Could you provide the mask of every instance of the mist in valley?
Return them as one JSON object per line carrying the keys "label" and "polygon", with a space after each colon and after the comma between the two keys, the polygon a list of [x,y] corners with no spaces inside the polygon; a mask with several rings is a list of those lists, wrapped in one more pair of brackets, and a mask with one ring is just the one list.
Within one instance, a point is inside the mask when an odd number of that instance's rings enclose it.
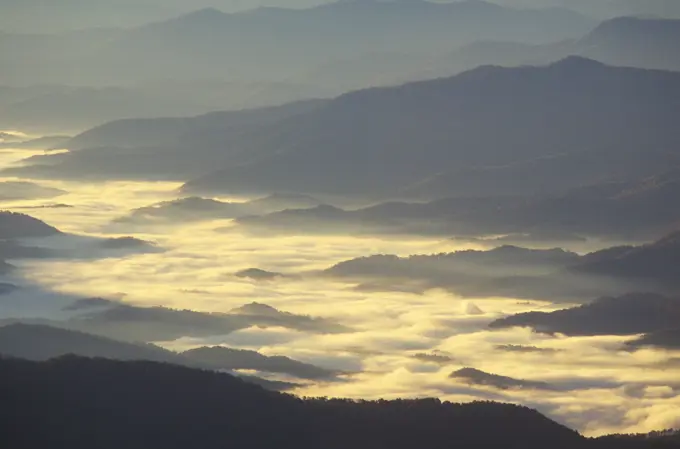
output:
{"label": "mist in valley", "polygon": [[[73,375],[105,370],[121,388],[174,388],[203,400],[187,423],[207,423],[201,436],[150,424],[135,443],[218,446],[219,409],[243,417],[242,426],[227,435],[231,442],[269,448],[278,438],[300,447],[408,447],[414,440],[445,448],[451,438],[488,448],[502,447],[482,430],[489,423],[524,423],[497,434],[511,447],[628,448],[676,447],[680,419],[680,215],[675,204],[680,196],[680,12],[673,2],[520,0],[451,2],[352,0],[335,2],[147,1],[0,1],[0,57],[8,62],[0,74],[0,353],[0,397],[21,408],[31,390],[50,398],[51,388],[70,392],[65,399],[28,410],[46,438],[9,432],[7,442],[41,447],[55,434],[47,423],[55,410],[70,408],[78,421],[92,405],[112,413],[91,418],[97,431],[83,436],[66,426],[56,441],[125,445],[111,430],[133,400],[75,390]],[[258,422],[276,429],[270,436],[249,430],[251,410],[276,410],[288,417],[278,425],[266,412]],[[149,415],[175,423],[163,410],[195,407],[179,394],[176,404],[147,406]],[[323,441],[302,430],[307,421],[333,435],[341,427],[360,430]],[[208,397],[240,397],[253,408],[214,403]],[[542,414],[529,416],[495,403],[517,404]],[[402,401],[414,400],[412,416],[401,419]],[[388,436],[394,419],[404,424],[399,439]],[[29,425],[19,415],[10,413],[14,429]],[[473,413],[476,406],[489,407],[486,421]],[[150,382],[151,371],[168,382]]]}

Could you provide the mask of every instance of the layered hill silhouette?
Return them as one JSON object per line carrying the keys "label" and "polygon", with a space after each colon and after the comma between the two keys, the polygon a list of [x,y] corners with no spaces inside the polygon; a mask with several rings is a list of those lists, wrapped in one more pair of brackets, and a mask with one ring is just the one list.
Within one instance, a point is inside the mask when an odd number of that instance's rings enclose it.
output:
{"label": "layered hill silhouette", "polygon": [[518,379],[489,373],[473,368],[464,368],[451,373],[449,377],[458,381],[472,385],[481,386],[486,386],[504,390],[510,390],[514,389],[525,390],[552,390],[555,388],[546,382]]}
{"label": "layered hill silhouette", "polygon": [[627,345],[632,348],[656,347],[659,348],[672,350],[676,350],[680,348],[680,329],[675,324],[674,327],[651,332],[631,341],[627,342]]}
{"label": "layered hill silhouette", "polygon": [[[30,173],[47,177],[51,176],[116,178],[161,178],[182,179],[227,163],[240,164],[259,156],[248,149],[236,146],[224,148],[224,140],[228,138],[240,139],[247,145],[258,130],[299,114],[311,112],[324,103],[321,99],[272,107],[215,113],[187,118],[158,118],[118,120],[95,127],[76,136],[63,145],[74,153],[48,154],[27,159],[28,167],[6,170],[15,173]],[[185,151],[189,147],[193,148],[191,152]]]}
{"label": "layered hill silhouette", "polygon": [[206,367],[211,367],[219,369],[245,369],[268,372],[285,373],[295,376],[299,378],[317,380],[331,379],[336,376],[337,372],[294,360],[287,357],[279,356],[267,357],[254,351],[242,350],[220,347],[204,347],[182,352],[183,356],[202,363]]}
{"label": "layered hill silhouette", "polygon": [[[269,155],[249,165],[226,169],[188,183],[184,191],[256,192],[277,190],[353,194],[388,194],[452,168],[475,170],[525,163],[544,158],[562,156],[560,181],[582,165],[569,162],[572,157],[610,160],[613,154],[623,156],[624,164],[617,163],[609,170],[598,170],[588,179],[580,175],[574,177],[572,187],[597,180],[639,176],[641,169],[635,161],[642,159],[639,148],[653,148],[656,154],[644,153],[648,161],[642,169],[656,163],[657,172],[668,165],[668,153],[673,155],[678,136],[669,119],[680,107],[680,102],[667,96],[680,88],[680,73],[609,67],[587,59],[572,57],[548,66],[512,68],[482,67],[451,78],[408,84],[400,87],[365,90],[341,96],[314,113],[278,124],[270,142],[263,141],[261,145],[270,146]],[[545,170],[535,170],[534,188],[544,180],[544,189],[554,190]],[[507,188],[494,190],[491,184],[485,186],[487,193],[508,193]]]}
{"label": "layered hill silhouette", "polygon": [[[470,238],[500,235],[496,243],[522,244],[536,242],[553,242],[557,244],[582,240],[586,237],[641,241],[655,238],[676,228],[680,215],[675,209],[667,207],[680,193],[680,171],[670,154],[640,154],[631,160],[620,154],[608,164],[603,158],[597,164],[575,158],[574,164],[559,168],[562,158],[551,162],[549,166],[529,164],[520,169],[510,167],[506,170],[473,170],[466,175],[453,178],[436,178],[411,190],[420,192],[422,197],[437,196],[454,191],[460,193],[469,192],[470,196],[443,199],[429,202],[389,202],[354,210],[346,210],[325,206],[306,210],[288,211],[261,216],[245,217],[237,220],[243,230],[277,234],[322,233],[403,234],[455,236]],[[590,184],[598,172],[607,173],[602,165],[623,167],[627,165],[642,173],[662,170],[658,173],[629,181],[607,181]],[[561,176],[577,170],[577,162],[583,162],[582,169],[571,178]],[[502,187],[508,192],[524,192],[513,196],[497,196]],[[565,193],[545,194],[537,192],[567,188]],[[612,171],[611,179],[619,179],[623,170]],[[585,185],[575,188],[567,187],[580,181]],[[663,161],[672,166],[662,168]]]}
{"label": "layered hill silhouette", "polygon": [[[267,357],[255,351],[241,350],[224,347],[202,347],[178,353],[151,344],[124,342],[90,334],[49,326],[18,323],[0,327],[0,355],[36,361],[45,361],[71,354],[84,357],[95,357],[128,361],[140,360],[153,361],[213,370],[250,370],[268,373],[279,373],[302,379],[323,380],[330,380],[340,373],[280,356]],[[272,381],[268,384],[264,379],[245,377],[271,389],[291,388],[293,384]]]}
{"label": "layered hill silhouette", "polygon": [[[28,161],[41,164],[10,170],[5,173],[53,176],[147,177],[161,174],[174,179],[193,176],[222,165],[223,169],[185,184],[184,193],[265,194],[275,192],[319,193],[381,197],[410,196],[414,188],[421,197],[563,192],[570,188],[607,181],[631,182],[664,172],[669,166],[678,165],[677,143],[679,139],[672,118],[679,112],[680,73],[612,67],[579,57],[571,57],[547,66],[511,68],[481,67],[451,78],[412,83],[397,87],[369,89],[341,96],[329,102],[315,103],[311,111],[283,107],[284,117],[229,128],[225,122],[181,145],[131,149],[95,148]],[[105,147],[103,130],[93,130],[88,139]],[[457,182],[426,186],[440,175]],[[143,127],[139,135],[147,135],[146,121],[121,125]],[[191,144],[191,161],[184,148]],[[84,135],[73,140],[84,142]]]}
{"label": "layered hill silhouette", "polygon": [[[280,104],[303,99],[332,97],[356,89],[452,75],[487,64],[512,66],[546,64],[575,54],[615,65],[660,69],[679,70],[680,60],[674,49],[680,21],[642,17],[620,17],[597,24],[592,20],[558,8],[534,10],[508,8],[480,1],[442,3],[377,1],[340,2],[307,9],[266,8],[229,15],[214,9],[205,9],[172,19],[126,30],[112,29],[82,30],[56,34],[4,34],[0,56],[16,62],[0,76],[0,108],[6,125],[49,132],[78,131],[111,120],[136,117],[177,116]],[[240,40],[248,42],[248,58],[244,57]]]}
{"label": "layered hill silhouette", "polygon": [[428,67],[424,73],[432,76],[463,71],[479,65],[492,64],[511,66],[545,64],[570,56],[579,56],[618,66],[679,71],[680,67],[680,55],[678,55],[676,42],[680,37],[680,20],[654,18],[647,16],[625,16],[606,20],[580,38],[541,45],[533,45],[525,43],[497,41],[478,41],[455,50]]}
{"label": "layered hill silhouette", "polygon": [[57,229],[39,220],[28,215],[4,211],[0,211],[0,239],[6,240],[10,239],[36,237],[44,237],[56,235],[60,233]]}
{"label": "layered hill silhouette", "polygon": [[672,289],[680,289],[680,232],[675,232],[653,243],[639,246],[623,246],[609,249],[587,255],[578,266],[573,268],[577,271],[592,274],[608,276],[616,278],[643,281],[650,281],[667,286]]}
{"label": "layered hill silhouette", "polygon": [[130,214],[114,220],[114,224],[146,225],[163,224],[174,224],[195,221],[236,218],[245,216],[266,214],[287,209],[304,209],[318,206],[322,203],[314,198],[306,195],[276,194],[261,198],[241,203],[217,201],[213,199],[197,197],[188,197],[159,203],[133,210]]}
{"label": "layered hill silhouette", "polygon": [[25,181],[6,181],[4,182],[0,182],[0,201],[10,201],[25,200],[46,199],[55,198],[67,193],[63,190],[44,186]]}
{"label": "layered hill silhouette", "polygon": [[[469,251],[402,257],[391,255],[376,255],[357,258],[338,263],[319,274],[356,283],[358,289],[373,291],[408,291],[418,293],[435,288],[443,288],[459,295],[475,297],[506,297],[548,300],[555,302],[566,301],[584,302],[598,296],[619,295],[633,291],[646,291],[675,296],[680,290],[677,272],[677,260],[680,251],[677,245],[677,232],[651,243],[638,246],[614,247],[582,255],[560,249],[529,249],[507,245],[484,251]],[[634,313],[629,313],[624,306],[628,305],[657,308],[654,301],[647,303],[634,295],[617,302],[606,300],[596,303],[598,311],[604,311],[621,303],[621,311],[630,321],[637,318]],[[593,309],[586,306],[579,311],[589,314]],[[561,321],[561,312],[556,312],[557,320]],[[662,302],[664,297],[652,296]],[[547,316],[538,312],[539,317]],[[618,325],[612,320],[612,326]]]}
{"label": "layered hill silhouette", "polygon": [[490,328],[497,329],[511,327],[530,327],[540,332],[553,333],[559,333],[572,336],[587,335],[633,335],[663,331],[677,326],[678,319],[680,319],[680,300],[676,297],[672,298],[654,294],[630,294],[618,297],[606,297],[600,298],[591,303],[574,308],[561,310],[553,312],[528,312],[499,319],[490,324]]}
{"label": "layered hill silhouette", "polygon": [[246,304],[227,313],[208,313],[189,310],[179,310],[163,307],[144,307],[126,304],[102,298],[83,298],[66,307],[64,311],[72,314],[71,318],[63,320],[32,319],[28,320],[18,319],[0,320],[0,324],[12,324],[18,322],[29,324],[39,324],[97,335],[122,341],[137,342],[172,341],[182,337],[205,338],[218,335],[225,335],[251,327],[278,327],[319,334],[328,334],[350,332],[351,329],[332,320],[283,312],[265,304],[257,303]]}
{"label": "layered hill silhouette", "polygon": [[[674,443],[671,437],[617,437],[589,440],[525,407],[485,402],[454,404],[433,399],[358,402],[338,399],[301,399],[264,390],[228,375],[151,362],[126,362],[66,357],[46,362],[33,362],[9,359],[0,359],[0,396],[8,413],[3,413],[0,443],[8,447],[40,447],[55,444],[76,449],[95,446],[101,448],[159,445],[169,448],[182,448],[189,444],[209,449],[227,446],[261,448],[287,446],[301,448],[410,448],[421,444],[431,448],[449,448],[453,444],[477,448],[542,449],[546,447],[570,449],[647,448],[672,448]],[[28,421],[41,432],[26,432],[24,427]],[[101,376],[106,373],[106,385],[102,385]]]}
{"label": "layered hill silhouette", "polygon": [[[263,8],[229,15],[211,7],[202,9],[168,20],[151,23],[133,28],[73,32],[56,35],[7,35],[13,42],[1,55],[17,60],[17,65],[0,78],[12,85],[24,75],[23,84],[68,83],[91,86],[133,84],[154,79],[167,79],[170,72],[178,80],[225,79],[273,79],[288,79],[325,61],[338,60],[362,53],[399,49],[410,52],[430,52],[481,39],[539,42],[549,42],[581,35],[594,26],[594,21],[571,11],[559,8],[530,10],[507,8],[481,1],[446,3],[425,2],[341,1],[303,9]],[[41,73],[32,73],[27,69],[38,62],[53,63]],[[50,47],[50,40],[58,39],[62,45]],[[27,52],[27,61],[17,58]]]}

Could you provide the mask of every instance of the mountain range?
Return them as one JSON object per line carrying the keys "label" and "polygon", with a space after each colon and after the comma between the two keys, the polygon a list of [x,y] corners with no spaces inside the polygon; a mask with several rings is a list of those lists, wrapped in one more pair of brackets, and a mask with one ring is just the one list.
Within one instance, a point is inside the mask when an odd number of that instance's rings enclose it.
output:
{"label": "mountain range", "polygon": [[[0,354],[6,357],[14,357],[29,360],[44,361],[71,354],[86,357],[98,357],[116,360],[146,360],[213,370],[252,370],[265,373],[276,373],[288,375],[300,379],[332,380],[338,373],[333,371],[280,356],[269,357],[254,351],[233,349],[226,347],[201,347],[181,352],[173,352],[151,344],[124,342],[76,331],[47,326],[18,323],[0,327]],[[268,386],[276,388],[286,387],[284,383],[273,382]],[[288,383],[287,388],[294,385]]]}
{"label": "mountain range", "polygon": [[[592,238],[619,241],[648,241],[676,230],[680,217],[676,210],[667,206],[680,192],[680,175],[676,157],[668,153],[640,153],[634,158],[638,164],[620,154],[613,161],[604,157],[590,164],[577,155],[569,166],[561,165],[562,158],[548,164],[528,164],[522,170],[518,168],[459,171],[460,175],[444,182],[441,178],[418,185],[407,193],[417,199],[457,194],[465,196],[425,202],[385,202],[357,209],[342,209],[327,205],[299,210],[289,210],[258,216],[241,217],[236,220],[240,230],[255,233],[280,234],[333,234],[350,232],[367,235],[386,234],[453,236],[468,240],[472,238],[483,245],[502,244],[570,244]],[[634,178],[631,169],[641,174],[642,178]],[[598,171],[604,179],[597,181]],[[633,181],[620,181],[633,176]],[[577,187],[568,187],[580,183],[584,185]]]}
{"label": "mountain range", "polygon": [[[548,447],[559,449],[668,449],[677,447],[677,436],[673,433],[641,436],[616,436],[588,439],[528,408],[487,402],[455,404],[434,399],[404,399],[389,401],[354,401],[338,399],[301,399],[264,390],[228,375],[151,362],[130,362],[65,357],[43,363],[0,358],[0,397],[4,405],[0,427],[0,444],[6,447],[43,447],[54,444],[75,449],[95,446],[102,449],[122,447],[160,446],[172,449],[195,445],[208,449],[227,446],[259,448],[278,447],[315,448],[400,449],[423,445],[435,449],[458,446],[475,448],[542,449]],[[22,432],[24,420],[32,422],[41,432]]]}
{"label": "mountain range", "polygon": [[[633,291],[646,291],[676,296],[680,290],[677,259],[680,255],[676,233],[652,243],[636,246],[614,247],[582,255],[560,249],[531,249],[509,246],[503,246],[484,251],[460,251],[449,253],[400,257],[393,255],[375,255],[343,261],[319,273],[322,276],[354,283],[360,290],[375,291],[407,291],[421,293],[430,289],[442,288],[459,295],[471,297],[499,297],[522,298],[555,302],[565,301],[582,303],[596,296],[621,295]],[[582,311],[588,315],[592,310],[608,313],[610,308],[620,309],[626,319],[644,326],[642,318],[628,313],[625,305],[631,303],[661,311],[663,307],[652,306],[653,300],[646,301],[634,296],[626,301],[603,301],[600,308],[585,307]],[[675,314],[662,315],[661,319],[676,319]],[[537,316],[553,316],[535,312]],[[582,324],[576,315],[576,324]],[[557,320],[562,322],[558,312]],[[600,320],[602,315],[594,318]]]}
{"label": "mountain range", "polygon": [[351,90],[453,75],[486,64],[506,65],[547,64],[574,54],[616,65],[679,70],[680,60],[674,46],[680,30],[679,20],[630,17],[615,18],[601,23],[556,8],[539,10],[514,9],[477,1],[447,3],[358,1],[330,4],[299,10],[265,8],[230,15],[211,8],[128,30],[82,30],[52,35],[27,35],[5,34],[0,41],[0,56],[16,62],[0,76],[0,113],[6,126],[52,133],[79,131],[118,118],[170,116],[184,116],[218,110],[232,110],[281,104],[301,99],[333,97]]}
{"label": "mountain range", "polygon": [[[449,78],[412,83],[397,87],[369,89],[350,93],[329,101],[307,105],[311,110],[301,111],[300,105],[279,109],[283,118],[198,135],[192,143],[191,163],[186,163],[185,144],[131,149],[92,148],[31,160],[35,165],[8,170],[4,173],[46,176],[75,176],[130,177],[149,176],[196,177],[182,188],[186,193],[207,192],[242,194],[285,192],[381,197],[418,188],[441,175],[459,181],[443,192],[441,181],[429,195],[479,195],[481,187],[485,195],[541,192],[548,193],[605,181],[628,181],[657,174],[678,163],[677,144],[680,139],[673,118],[680,110],[680,73],[615,67],[573,56],[549,66],[510,68],[486,66]],[[478,178],[480,172],[490,180],[499,175],[498,184]],[[221,166],[225,167],[201,177],[195,175]],[[250,114],[255,117],[267,116],[266,110]],[[144,121],[125,124],[146,126]]]}
{"label": "mountain range", "polygon": [[[337,1],[306,9],[263,8],[231,14],[212,8],[203,9],[168,20],[155,22],[128,29],[82,30],[54,35],[6,35],[0,54],[18,62],[0,77],[0,83],[64,84],[89,86],[126,85],[158,79],[191,80],[207,78],[235,80],[272,80],[266,74],[277,73],[276,80],[284,80],[328,60],[339,60],[358,54],[389,50],[398,48],[410,52],[432,52],[481,39],[539,42],[548,42],[581,35],[589,30],[595,21],[568,10],[554,9],[519,10],[480,1],[437,3],[422,1],[364,1]],[[38,61],[52,63],[41,73],[30,73],[30,66]]]}

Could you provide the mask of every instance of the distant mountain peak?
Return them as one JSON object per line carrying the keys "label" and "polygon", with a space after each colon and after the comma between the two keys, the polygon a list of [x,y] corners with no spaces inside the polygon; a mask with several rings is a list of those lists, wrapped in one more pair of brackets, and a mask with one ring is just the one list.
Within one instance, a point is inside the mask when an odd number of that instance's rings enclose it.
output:
{"label": "distant mountain peak", "polygon": [[551,64],[548,66],[560,69],[589,69],[606,67],[606,65],[598,61],[588,58],[576,55],[572,55]]}
{"label": "distant mountain peak", "polygon": [[648,37],[649,33],[655,34],[659,33],[670,37],[680,35],[680,20],[676,19],[659,18],[655,18],[636,16],[624,16],[610,19],[602,22],[581,41],[586,43],[599,41],[598,40],[614,38],[644,38]]}
{"label": "distant mountain peak", "polygon": [[193,17],[197,18],[204,17],[210,17],[226,15],[227,14],[213,7],[207,7],[192,12],[185,15],[184,17]]}
{"label": "distant mountain peak", "polygon": [[230,15],[215,8],[208,7],[184,14],[169,21],[172,23],[181,23],[202,24],[206,24],[214,22],[219,22]]}

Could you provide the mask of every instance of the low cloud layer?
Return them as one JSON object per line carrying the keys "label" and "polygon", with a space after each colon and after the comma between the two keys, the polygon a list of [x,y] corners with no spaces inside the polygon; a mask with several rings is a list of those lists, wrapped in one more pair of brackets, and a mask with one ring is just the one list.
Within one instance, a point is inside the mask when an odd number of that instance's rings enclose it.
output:
{"label": "low cloud layer", "polygon": [[[63,321],[80,317],[79,325],[125,337],[149,338],[167,348],[179,351],[218,345],[257,351],[264,356],[280,356],[347,374],[344,382],[315,381],[296,390],[297,394],[375,398],[435,396],[456,401],[487,399],[527,404],[589,435],[617,432],[640,432],[680,426],[677,410],[680,405],[680,388],[673,366],[680,353],[646,347],[633,351],[625,349],[632,336],[573,336],[540,334],[526,328],[488,329],[491,323],[506,316],[533,311],[551,312],[573,306],[569,302],[556,304],[540,294],[528,300],[506,295],[470,294],[464,299],[449,288],[433,285],[414,293],[406,289],[358,289],[348,280],[308,276],[346,260],[373,254],[435,254],[483,247],[477,242],[419,238],[241,236],[238,232],[215,232],[232,224],[226,219],[145,230],[134,234],[101,233],[107,224],[134,208],[173,198],[176,184],[140,183],[69,184],[47,182],[70,193],[59,199],[76,207],[32,209],[30,213],[63,231],[98,241],[128,236],[154,243],[165,252],[125,252],[105,258],[73,259],[35,259],[10,262],[18,268],[3,279],[20,288],[0,297],[0,319],[26,318]],[[458,382],[449,375],[466,367],[505,377],[549,384],[549,390],[503,389]],[[242,276],[244,270],[255,268],[284,277]],[[41,205],[38,201],[23,206]]]}

